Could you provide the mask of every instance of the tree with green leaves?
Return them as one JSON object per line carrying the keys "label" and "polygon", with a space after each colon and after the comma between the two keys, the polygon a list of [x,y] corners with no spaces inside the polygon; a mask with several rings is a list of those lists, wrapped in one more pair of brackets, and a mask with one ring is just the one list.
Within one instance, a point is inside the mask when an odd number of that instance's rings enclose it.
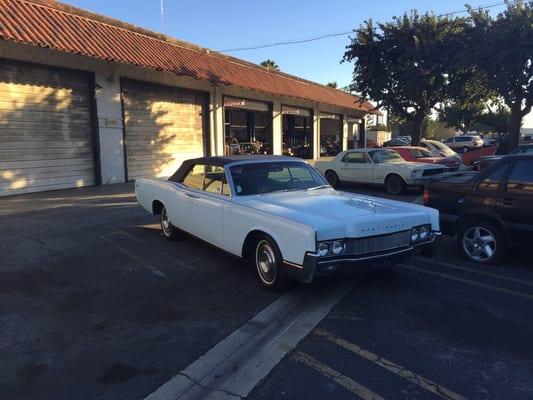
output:
{"label": "tree with green leaves", "polygon": [[270,59],[268,59],[260,63],[260,65],[268,69],[268,70],[272,70],[279,71],[280,69],[280,68],[276,62]]}
{"label": "tree with green leaves", "polygon": [[336,81],[331,81],[333,82],[329,82],[325,85],[328,87],[334,88],[338,88],[338,85]]}
{"label": "tree with green leaves", "polygon": [[533,102],[533,2],[524,2],[520,0],[512,2],[507,2],[506,10],[500,13],[493,19],[486,10],[469,8],[469,12],[472,20],[471,26],[468,30],[469,39],[467,49],[463,54],[464,64],[472,63],[483,76],[485,85],[503,99],[510,111],[509,126],[509,150],[518,145],[522,118],[532,110]]}
{"label": "tree with green leaves", "polygon": [[[411,133],[414,145],[418,144],[422,134],[422,125],[425,118],[430,115],[433,108],[450,97],[450,77],[457,60],[457,55],[462,53],[467,41],[465,35],[468,22],[465,18],[451,18],[428,13],[421,15],[416,10],[399,17],[395,17],[391,22],[376,24],[371,20],[366,22],[357,29],[346,50],[343,61],[355,62],[352,87],[365,98],[372,99],[378,102],[378,107],[383,106],[412,125],[413,129]],[[466,79],[462,74],[454,74],[459,78]]]}

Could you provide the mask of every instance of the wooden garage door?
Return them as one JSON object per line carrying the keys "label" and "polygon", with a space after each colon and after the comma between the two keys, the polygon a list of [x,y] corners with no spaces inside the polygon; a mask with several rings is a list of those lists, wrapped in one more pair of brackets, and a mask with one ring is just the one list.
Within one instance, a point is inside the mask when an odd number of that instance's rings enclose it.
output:
{"label": "wooden garage door", "polygon": [[89,79],[86,74],[0,60],[0,196],[90,185],[95,184],[90,112]]}
{"label": "wooden garage door", "polygon": [[205,143],[204,110],[206,99],[206,94],[182,89],[124,80],[122,84],[122,91],[124,107],[125,136],[128,180],[132,180],[141,177],[161,177],[170,176],[185,159],[203,156]]}

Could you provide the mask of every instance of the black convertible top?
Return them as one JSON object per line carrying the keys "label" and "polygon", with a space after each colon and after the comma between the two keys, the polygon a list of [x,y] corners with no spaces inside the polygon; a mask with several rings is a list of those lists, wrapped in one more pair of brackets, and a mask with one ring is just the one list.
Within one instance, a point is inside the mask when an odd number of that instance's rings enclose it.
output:
{"label": "black convertible top", "polygon": [[227,156],[211,156],[185,160],[174,174],[168,178],[169,181],[180,182],[189,171],[193,165],[213,165],[223,167],[227,164],[239,161],[282,161],[280,160],[292,161],[299,160],[292,157],[272,155],[229,155]]}

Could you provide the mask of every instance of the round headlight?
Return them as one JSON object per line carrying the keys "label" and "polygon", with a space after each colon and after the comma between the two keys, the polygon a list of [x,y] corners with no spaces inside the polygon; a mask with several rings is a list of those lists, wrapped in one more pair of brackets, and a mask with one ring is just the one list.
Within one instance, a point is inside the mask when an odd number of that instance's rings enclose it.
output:
{"label": "round headlight", "polygon": [[425,225],[420,228],[419,236],[420,234],[420,240],[422,240],[423,241],[428,239],[429,234],[429,230],[428,226]]}
{"label": "round headlight", "polygon": [[328,255],[330,250],[329,243],[325,242],[323,242],[319,244],[318,249],[318,254],[320,257],[324,257]]}
{"label": "round headlight", "polygon": [[417,242],[419,239],[419,230],[417,228],[413,228],[411,231],[411,242]]}
{"label": "round headlight", "polygon": [[332,243],[331,250],[334,255],[339,255],[343,253],[344,251],[344,243],[341,241],[335,241]]}

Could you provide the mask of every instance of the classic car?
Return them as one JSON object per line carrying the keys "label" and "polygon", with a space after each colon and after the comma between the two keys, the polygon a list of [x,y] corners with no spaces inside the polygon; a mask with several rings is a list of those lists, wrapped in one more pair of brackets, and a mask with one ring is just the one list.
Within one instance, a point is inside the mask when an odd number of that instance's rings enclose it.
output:
{"label": "classic car", "polygon": [[135,180],[135,193],[140,205],[153,215],[159,215],[162,233],[165,238],[172,238],[184,231],[232,254],[250,261],[256,270],[261,284],[272,290],[283,290],[294,280],[310,283],[315,277],[351,270],[357,266],[379,266],[384,269],[403,260],[417,249],[430,253],[439,234],[439,217],[437,211],[423,206],[336,191],[304,160],[282,156],[241,156],[210,157],[187,160],[168,180],[142,179]]}
{"label": "classic car", "polygon": [[[479,171],[496,162],[503,158],[505,155],[501,154],[497,155],[495,154],[493,155],[485,156],[476,158],[472,161],[471,166],[472,164],[473,169]],[[529,144],[527,145],[522,145],[517,147],[512,151],[508,154],[533,154],[533,144]]]}
{"label": "classic car", "polygon": [[503,260],[507,251],[517,246],[533,247],[533,175],[533,154],[516,154],[504,156],[479,172],[456,173],[433,178],[427,183],[424,193],[424,205],[436,208],[440,211],[442,233],[457,236],[457,244],[464,257],[470,261],[482,264],[494,264]]}
{"label": "classic car", "polygon": [[424,148],[415,146],[401,146],[397,147],[391,147],[391,149],[395,150],[401,157],[407,161],[419,162],[423,163],[444,165],[449,168],[450,171],[455,171],[461,166],[461,162],[457,158],[453,157],[433,156],[433,154]]}
{"label": "classic car", "polygon": [[405,161],[396,151],[389,149],[367,149],[350,150],[339,153],[333,160],[316,161],[315,167],[334,188],[344,182],[374,184],[384,185],[389,194],[401,194],[407,186],[423,186],[430,176],[447,172],[447,166]]}
{"label": "classic car", "polygon": [[420,142],[420,146],[425,148],[432,153],[433,156],[452,157],[458,159],[460,162],[462,159],[461,155],[460,155],[445,144],[436,140],[422,139]]}

